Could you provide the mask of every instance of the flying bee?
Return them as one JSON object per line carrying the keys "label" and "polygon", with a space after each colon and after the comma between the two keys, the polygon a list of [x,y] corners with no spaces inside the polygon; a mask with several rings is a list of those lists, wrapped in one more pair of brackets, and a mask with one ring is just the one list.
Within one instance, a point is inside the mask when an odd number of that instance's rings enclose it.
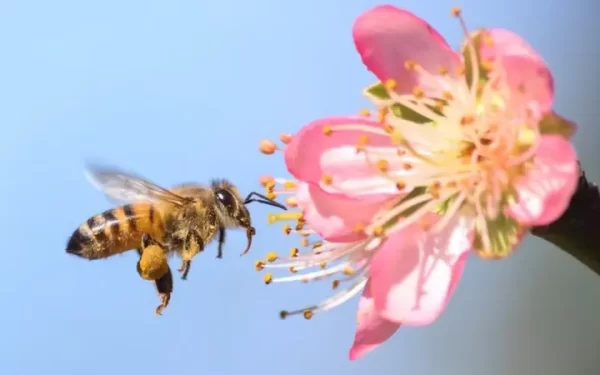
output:
{"label": "flying bee", "polygon": [[66,252],[89,260],[103,259],[135,249],[140,256],[137,266],[137,272],[143,279],[153,280],[161,299],[161,303],[156,310],[157,315],[168,305],[173,288],[172,274],[166,256],[175,253],[183,260],[179,271],[185,281],[190,270],[192,258],[218,236],[218,249],[217,258],[222,258],[225,241],[226,229],[240,228],[246,231],[247,245],[241,255],[246,254],[251,249],[252,239],[256,232],[251,222],[251,217],[246,205],[255,201],[287,210],[285,206],[255,192],[242,199],[237,188],[227,180],[214,180],[207,186],[194,183],[179,185],[169,189],[163,188],[141,177],[115,169],[91,166],[87,170],[87,174],[92,183],[110,199],[122,205],[91,217],[74,231],[67,243]]}

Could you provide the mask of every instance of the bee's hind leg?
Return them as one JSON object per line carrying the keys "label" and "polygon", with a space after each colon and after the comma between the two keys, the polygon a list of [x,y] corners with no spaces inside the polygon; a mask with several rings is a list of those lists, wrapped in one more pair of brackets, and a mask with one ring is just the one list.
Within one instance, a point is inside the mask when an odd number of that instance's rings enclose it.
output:
{"label": "bee's hind leg", "polygon": [[161,301],[160,305],[156,308],[155,313],[160,316],[163,310],[169,303],[173,287],[173,280],[171,270],[168,263],[164,246],[145,233],[142,238],[141,245],[137,250],[138,254],[140,255],[140,259],[137,264],[137,272],[144,280],[153,280],[160,297]]}
{"label": "bee's hind leg", "polygon": [[162,311],[167,307],[170,301],[171,296],[173,289],[173,281],[172,274],[170,268],[169,268],[166,274],[162,276],[162,277],[155,281],[155,285],[160,297],[161,301],[160,305],[156,308],[155,313],[157,315],[162,315]]}

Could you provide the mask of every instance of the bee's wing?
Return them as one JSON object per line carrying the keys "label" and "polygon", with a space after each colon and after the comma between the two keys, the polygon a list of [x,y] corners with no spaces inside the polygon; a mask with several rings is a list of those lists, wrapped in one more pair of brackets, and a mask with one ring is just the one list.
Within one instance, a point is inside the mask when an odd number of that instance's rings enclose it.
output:
{"label": "bee's wing", "polygon": [[143,178],[121,170],[92,164],[88,164],[86,168],[86,176],[91,183],[98,189],[102,191],[110,200],[123,204],[130,203],[137,201],[147,201],[155,203],[162,203],[166,202],[175,205],[180,206],[186,203],[187,199],[161,187]]}

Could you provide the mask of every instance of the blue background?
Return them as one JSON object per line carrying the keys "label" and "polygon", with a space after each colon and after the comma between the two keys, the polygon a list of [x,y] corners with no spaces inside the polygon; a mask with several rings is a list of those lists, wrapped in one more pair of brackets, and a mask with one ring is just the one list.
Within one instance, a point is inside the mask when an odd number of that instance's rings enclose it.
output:
{"label": "blue background", "polygon": [[[300,319],[278,320],[278,310],[308,305],[327,294],[328,285],[264,285],[252,262],[271,250],[286,251],[290,244],[276,227],[266,226],[267,207],[251,206],[259,234],[249,257],[238,257],[245,244],[243,233],[231,234],[224,260],[215,260],[215,245],[197,257],[187,282],[176,279],[172,303],[161,318],[152,314],[158,300],[152,285],[140,279],[135,270],[136,254],[90,263],[64,254],[66,238],[86,218],[109,207],[107,200],[87,183],[82,174],[84,158],[99,160],[138,172],[163,185],[222,176],[234,179],[244,192],[257,188],[257,177],[264,173],[286,176],[282,159],[260,155],[256,150],[259,139],[294,131],[310,120],[331,114],[352,114],[368,104],[359,92],[374,79],[362,65],[351,40],[351,27],[357,15],[380,2],[353,0],[258,1],[130,1],[4,0],[0,2],[0,194],[2,203],[0,258],[2,281],[0,288],[0,369],[6,375],[31,374],[271,374],[479,374],[594,374],[600,366],[597,347],[600,334],[600,280],[586,268],[546,242],[528,237],[514,256],[503,262],[487,262],[473,258],[455,295],[443,316],[431,327],[400,330],[389,342],[357,362],[349,362],[346,355],[354,334],[356,299],[310,321]],[[462,5],[468,26],[508,27],[524,36],[547,60],[556,77],[557,110],[581,124],[574,141],[591,180],[600,180],[597,82],[599,38],[593,16],[600,10],[598,3],[578,1],[507,0],[502,2],[396,1],[432,23],[455,48],[461,40],[460,26],[448,15],[452,5]]]}

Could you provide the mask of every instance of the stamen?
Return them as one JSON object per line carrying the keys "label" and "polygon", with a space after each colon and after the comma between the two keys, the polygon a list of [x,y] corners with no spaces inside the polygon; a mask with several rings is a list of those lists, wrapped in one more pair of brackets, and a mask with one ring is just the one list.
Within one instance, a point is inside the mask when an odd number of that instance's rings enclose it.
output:
{"label": "stamen", "polygon": [[292,135],[288,133],[282,133],[281,135],[280,133],[280,138],[281,142],[285,144],[289,144],[290,143],[292,139]]}
{"label": "stamen", "polygon": [[268,140],[262,140],[259,145],[259,149],[263,154],[270,155],[274,153],[277,149],[277,145],[273,142]]}
{"label": "stamen", "polygon": [[268,224],[272,224],[279,221],[292,220],[299,220],[303,216],[302,212],[284,212],[280,213],[270,213],[268,216]]}

